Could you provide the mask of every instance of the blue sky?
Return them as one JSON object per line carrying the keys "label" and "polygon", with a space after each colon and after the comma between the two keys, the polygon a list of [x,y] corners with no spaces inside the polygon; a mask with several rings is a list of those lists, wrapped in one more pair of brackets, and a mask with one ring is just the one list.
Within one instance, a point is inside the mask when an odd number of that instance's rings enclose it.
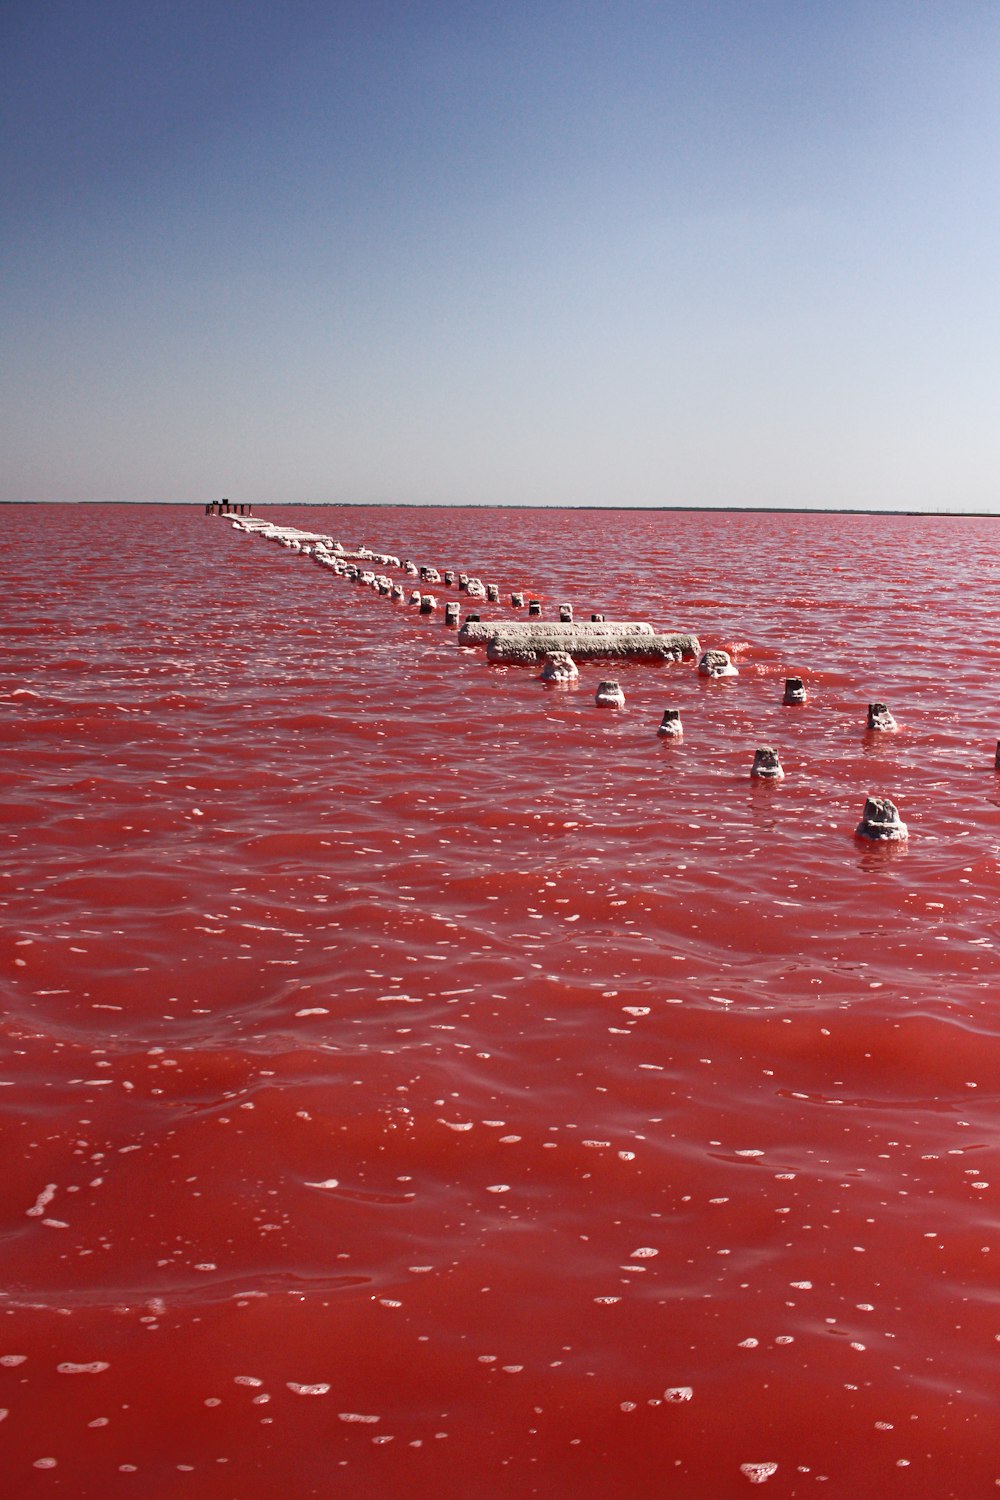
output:
{"label": "blue sky", "polygon": [[229,0],[5,0],[0,10],[3,357],[0,363],[0,500],[249,500],[592,505],[756,505],[1000,510],[1000,7],[991,0],[688,0],[463,0]]}

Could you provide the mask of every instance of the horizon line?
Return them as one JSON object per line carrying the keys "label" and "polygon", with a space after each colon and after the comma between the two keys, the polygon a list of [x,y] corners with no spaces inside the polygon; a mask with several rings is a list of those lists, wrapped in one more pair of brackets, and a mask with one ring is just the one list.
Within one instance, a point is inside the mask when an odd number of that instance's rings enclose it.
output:
{"label": "horizon line", "polygon": [[[492,510],[628,512],[659,512],[753,514],[895,515],[913,517],[1000,518],[1000,510],[918,509],[895,507],[860,506],[657,504],[558,504],[519,502],[358,501],[285,500],[229,501],[229,504],[271,507],[386,509]],[[200,509],[206,505],[219,504],[219,500],[178,501],[80,499],[76,500],[0,500],[0,506],[66,506],[89,505],[188,507]]]}

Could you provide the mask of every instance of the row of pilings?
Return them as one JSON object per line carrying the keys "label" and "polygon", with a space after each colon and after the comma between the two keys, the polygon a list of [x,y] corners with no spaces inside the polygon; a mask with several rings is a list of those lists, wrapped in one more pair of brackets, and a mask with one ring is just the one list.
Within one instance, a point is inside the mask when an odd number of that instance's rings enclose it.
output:
{"label": "row of pilings", "polygon": [[209,502],[205,506],[205,515],[214,515],[237,516],[252,515],[252,504],[244,502],[231,502],[227,497],[223,499]]}
{"label": "row of pilings", "polygon": [[[516,622],[484,621],[472,611],[460,622],[458,601],[445,602],[444,625],[455,629],[461,646],[486,646],[490,662],[542,665],[541,680],[552,686],[578,679],[575,657],[606,660],[627,656],[670,663],[698,658],[698,675],[711,679],[736,677],[739,673],[726,652],[716,649],[701,652],[697,636],[684,632],[657,633],[648,622],[607,621],[603,614],[593,614],[589,622],[574,622],[571,604],[559,605],[559,622],[542,621],[540,600],[529,601],[529,619]],[[441,607],[436,596],[394,580],[383,570],[391,569],[409,579],[463,591],[469,600],[504,605],[499,588],[465,572],[433,567],[361,546],[349,550],[328,534],[264,522],[233,520],[234,528],[272,541],[287,549],[311,558],[317,565],[390,599],[417,608],[421,615],[433,615]],[[855,835],[875,842],[902,843],[909,833],[894,803],[888,797],[868,796]],[[777,751],[769,745],[757,748],[749,774],[756,782],[780,782],[785,774]],[[869,705],[866,728],[869,733],[895,732],[899,727],[883,702]],[[626,703],[618,681],[604,680],[598,685],[594,702],[601,707],[620,708]],[[684,734],[678,709],[666,709],[657,733],[666,740],[680,740]],[[786,678],[782,703],[793,706],[807,702],[807,691],[801,677]],[[218,502],[206,507],[206,514],[238,516],[245,513]],[[525,591],[515,590],[509,594],[510,608],[518,612],[525,607]],[[1000,741],[996,742],[995,767],[1000,772]]]}

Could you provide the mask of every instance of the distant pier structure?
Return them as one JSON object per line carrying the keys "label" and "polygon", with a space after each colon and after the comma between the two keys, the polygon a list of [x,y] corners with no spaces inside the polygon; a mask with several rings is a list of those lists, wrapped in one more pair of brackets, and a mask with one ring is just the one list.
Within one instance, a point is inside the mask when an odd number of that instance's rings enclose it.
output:
{"label": "distant pier structure", "polygon": [[248,503],[233,503],[227,497],[217,501],[208,502],[205,507],[205,515],[252,515],[252,505]]}

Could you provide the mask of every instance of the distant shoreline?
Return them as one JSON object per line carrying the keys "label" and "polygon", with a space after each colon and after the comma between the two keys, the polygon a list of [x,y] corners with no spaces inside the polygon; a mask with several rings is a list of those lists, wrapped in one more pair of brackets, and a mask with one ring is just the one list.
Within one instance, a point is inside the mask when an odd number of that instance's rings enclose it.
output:
{"label": "distant shoreline", "polygon": [[[694,505],[597,505],[449,502],[364,501],[252,501],[234,502],[248,504],[258,510],[276,507],[339,509],[393,509],[468,511],[530,511],[686,513],[723,514],[855,515],[1000,519],[1000,510],[918,510],[874,507]],[[104,505],[202,509],[208,501],[83,500],[71,501],[0,500],[0,506],[79,506]]]}

